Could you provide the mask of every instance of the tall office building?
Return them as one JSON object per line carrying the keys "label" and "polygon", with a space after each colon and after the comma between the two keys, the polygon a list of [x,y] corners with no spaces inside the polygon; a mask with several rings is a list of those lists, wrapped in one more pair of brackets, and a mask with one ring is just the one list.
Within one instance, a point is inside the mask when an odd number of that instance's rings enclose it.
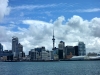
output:
{"label": "tall office building", "polygon": [[58,60],[58,48],[55,47],[54,51],[53,49],[53,58],[54,60]]}
{"label": "tall office building", "polygon": [[73,46],[66,46],[67,48],[67,55],[70,55],[70,53],[73,55],[75,55],[75,50]]}
{"label": "tall office building", "polygon": [[24,56],[23,47],[24,46],[19,43],[18,46],[18,54],[19,58],[25,57]]}
{"label": "tall office building", "polygon": [[65,43],[62,41],[61,40],[58,46],[58,47],[60,50],[64,50],[65,46]]}
{"label": "tall office building", "polygon": [[0,42],[0,53],[3,52],[3,46]]}
{"label": "tall office building", "polygon": [[18,46],[18,50],[19,52],[23,52],[23,44],[22,46],[19,42]]}
{"label": "tall office building", "polygon": [[58,55],[59,59],[61,59],[65,58],[65,43],[63,41],[60,41],[59,45],[58,43]]}
{"label": "tall office building", "polygon": [[16,37],[12,37],[12,52],[14,57],[18,57],[19,52],[18,49],[18,38]]}
{"label": "tall office building", "polygon": [[79,56],[83,56],[86,55],[86,50],[84,42],[79,42],[78,45],[78,50],[79,54],[78,52]]}
{"label": "tall office building", "polygon": [[75,56],[79,56],[78,47],[79,46],[74,46],[75,52]]}
{"label": "tall office building", "polygon": [[73,46],[66,46],[66,50],[65,55],[66,59],[68,59],[73,58],[71,57],[75,55],[75,50]]}

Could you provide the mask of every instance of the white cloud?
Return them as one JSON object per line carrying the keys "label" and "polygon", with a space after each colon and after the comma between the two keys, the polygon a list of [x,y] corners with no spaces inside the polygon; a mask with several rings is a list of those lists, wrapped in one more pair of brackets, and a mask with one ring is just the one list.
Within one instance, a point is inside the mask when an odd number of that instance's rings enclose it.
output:
{"label": "white cloud", "polygon": [[23,9],[32,10],[30,9],[34,9],[38,8],[36,9],[40,8],[44,8],[53,7],[57,6],[57,4],[49,4],[45,5],[24,5],[20,6],[12,7],[12,9],[18,9],[18,10]]}
{"label": "white cloud", "polygon": [[10,1],[6,0],[0,0],[0,19],[1,21],[4,16],[9,14],[10,12],[10,7],[8,7],[8,2]]}
{"label": "white cloud", "polygon": [[100,8],[93,8],[91,9],[79,9],[73,10],[69,10],[69,12],[100,12]]}
{"label": "white cloud", "polygon": [[59,4],[55,3],[53,4],[41,4],[35,5],[37,4],[33,5],[24,5],[12,7],[12,9],[16,9],[21,10],[25,9],[30,10],[43,8],[51,8],[60,7],[58,6],[63,7],[68,7],[66,8],[71,7],[73,7],[79,4],[77,3],[72,4],[66,3],[57,3]]}
{"label": "white cloud", "polygon": [[0,31],[1,29],[0,36],[0,41],[3,40],[1,41],[5,41],[4,37],[6,36],[6,27],[0,26]]}
{"label": "white cloud", "polygon": [[77,45],[78,43],[78,41],[82,41],[86,44],[87,52],[91,51],[92,52],[99,52],[100,50],[100,36],[99,32],[100,28],[100,21],[99,23],[100,18],[94,18],[89,21],[88,20],[84,20],[82,17],[75,15],[74,16],[68,19],[68,20],[67,22],[64,16],[57,17],[59,18],[57,19],[51,23],[52,22],[47,22],[36,20],[23,20],[22,23],[30,26],[28,28],[24,28],[18,27],[19,31],[15,32],[10,30],[11,29],[7,30],[6,31],[6,27],[2,26],[1,28],[0,26],[0,30],[3,32],[0,32],[0,38],[2,35],[2,38],[0,40],[1,44],[2,42],[4,46],[4,49],[10,48],[10,49],[12,48],[7,46],[9,41],[10,45],[11,46],[11,42],[12,36],[16,36],[20,39],[19,40],[24,47],[24,50],[27,54],[29,50],[36,47],[45,46],[47,50],[48,49],[51,50],[52,48],[52,31],[54,26],[55,32],[55,37],[56,47],[58,47],[59,40],[60,42],[61,40],[65,42],[67,46],[68,45]]}

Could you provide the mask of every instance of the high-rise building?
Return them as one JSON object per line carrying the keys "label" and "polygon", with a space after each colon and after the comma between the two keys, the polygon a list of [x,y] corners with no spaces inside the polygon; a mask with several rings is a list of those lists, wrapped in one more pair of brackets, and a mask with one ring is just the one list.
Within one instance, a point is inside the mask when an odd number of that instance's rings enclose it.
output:
{"label": "high-rise building", "polygon": [[0,53],[3,52],[3,46],[0,42]]}
{"label": "high-rise building", "polygon": [[58,48],[55,47],[54,51],[53,49],[53,58],[54,60],[58,60]]}
{"label": "high-rise building", "polygon": [[19,52],[23,52],[23,47],[19,42],[18,46],[18,50]]}
{"label": "high-rise building", "polygon": [[64,50],[65,45],[66,44],[62,41],[61,40],[58,46],[58,47],[60,50]]}
{"label": "high-rise building", "polygon": [[16,37],[12,37],[12,52],[14,57],[18,57],[19,52],[18,49],[18,38]]}
{"label": "high-rise building", "polygon": [[69,59],[73,56],[75,55],[75,50],[73,46],[66,46],[66,51],[65,55],[67,59]]}
{"label": "high-rise building", "polygon": [[86,50],[84,42],[79,42],[78,44],[78,48],[79,56],[83,56],[86,55]]}
{"label": "high-rise building", "polygon": [[79,56],[78,47],[79,46],[74,46],[75,52],[75,56]]}
{"label": "high-rise building", "polygon": [[70,55],[70,53],[73,55],[75,55],[75,50],[73,46],[66,46],[67,48],[67,55]]}
{"label": "high-rise building", "polygon": [[60,41],[59,45],[58,43],[58,47],[60,50],[64,50],[65,46],[65,43],[62,41]]}
{"label": "high-rise building", "polygon": [[63,41],[60,41],[59,45],[58,43],[58,55],[59,59],[61,59],[65,58],[65,43]]}
{"label": "high-rise building", "polygon": [[66,46],[67,48],[67,55],[70,55],[71,52],[73,56],[74,54],[75,56],[75,50],[73,46]]}

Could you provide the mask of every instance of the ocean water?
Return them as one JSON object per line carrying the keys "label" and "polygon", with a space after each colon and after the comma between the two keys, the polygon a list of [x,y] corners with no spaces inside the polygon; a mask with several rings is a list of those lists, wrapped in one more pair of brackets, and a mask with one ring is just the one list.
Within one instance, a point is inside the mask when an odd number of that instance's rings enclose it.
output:
{"label": "ocean water", "polygon": [[100,75],[100,61],[61,61],[59,62],[0,62],[0,75]]}

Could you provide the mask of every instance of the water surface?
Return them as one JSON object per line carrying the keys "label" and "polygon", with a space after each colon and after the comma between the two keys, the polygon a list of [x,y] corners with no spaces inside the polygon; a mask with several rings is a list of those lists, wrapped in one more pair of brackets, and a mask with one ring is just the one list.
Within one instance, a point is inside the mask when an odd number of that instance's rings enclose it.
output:
{"label": "water surface", "polygon": [[100,61],[61,61],[59,62],[0,62],[0,75],[100,75]]}

